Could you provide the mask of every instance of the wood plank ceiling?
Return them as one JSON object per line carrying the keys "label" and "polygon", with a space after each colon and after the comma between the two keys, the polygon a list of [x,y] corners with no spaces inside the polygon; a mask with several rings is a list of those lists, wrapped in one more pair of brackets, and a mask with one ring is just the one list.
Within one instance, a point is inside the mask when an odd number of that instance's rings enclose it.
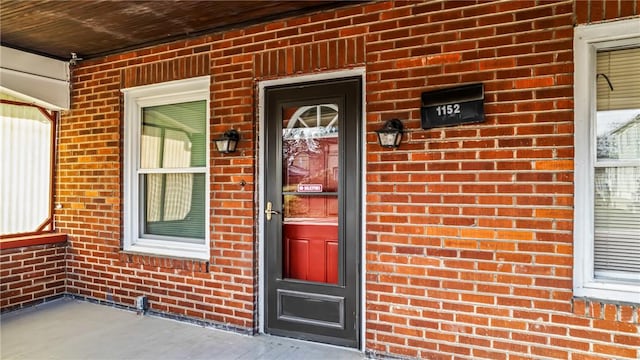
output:
{"label": "wood plank ceiling", "polygon": [[104,1],[90,0],[80,1],[0,0],[0,41],[2,45],[63,60],[69,60],[72,52],[85,59],[112,54],[135,48],[201,35],[303,13],[308,13],[355,3],[351,1],[306,0],[302,1],[253,1],[249,0],[221,1],[164,1]]}

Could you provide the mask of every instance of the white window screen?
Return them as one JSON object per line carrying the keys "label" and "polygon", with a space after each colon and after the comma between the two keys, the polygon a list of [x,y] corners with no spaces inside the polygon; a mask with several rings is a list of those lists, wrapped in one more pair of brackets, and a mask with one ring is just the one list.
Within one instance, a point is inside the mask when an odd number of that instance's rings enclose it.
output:
{"label": "white window screen", "polygon": [[596,63],[597,98],[596,139],[596,150],[594,196],[594,269],[596,278],[618,279],[623,280],[638,279],[640,274],[640,48],[631,48],[604,51],[598,52]]}
{"label": "white window screen", "polygon": [[144,211],[140,228],[142,232],[140,236],[160,240],[164,237],[180,238],[184,241],[204,243],[205,235],[205,210],[206,136],[206,100],[146,107],[142,109],[142,134],[140,144],[140,166],[139,173],[141,182],[140,207]]}
{"label": "white window screen", "polygon": [[[53,230],[50,215],[52,197],[51,190],[52,175],[51,171],[53,131],[53,122],[38,107],[2,102],[0,108],[0,235],[6,235]],[[1,99],[12,100],[7,96],[2,94]]]}

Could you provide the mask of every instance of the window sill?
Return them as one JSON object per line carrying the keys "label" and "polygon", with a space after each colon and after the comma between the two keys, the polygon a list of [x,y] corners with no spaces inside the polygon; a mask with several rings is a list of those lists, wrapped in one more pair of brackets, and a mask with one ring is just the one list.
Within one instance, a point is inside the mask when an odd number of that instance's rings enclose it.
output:
{"label": "window sill", "polygon": [[49,244],[63,243],[67,241],[67,234],[55,233],[47,233],[45,234],[32,235],[9,238],[0,239],[0,250],[4,250],[24,247]]}
{"label": "window sill", "polygon": [[167,269],[178,270],[201,273],[209,273],[209,261],[201,259],[181,257],[163,255],[159,254],[153,254],[128,250],[121,250],[119,256],[121,261],[125,263],[129,263],[146,266],[150,266]]}
{"label": "window sill", "polygon": [[204,244],[191,244],[174,241],[161,241],[143,238],[137,238],[134,244],[127,244],[126,239],[123,251],[125,252],[150,256],[155,256],[172,258],[187,259],[201,261],[209,261],[210,257],[209,246]]}
{"label": "window sill", "polygon": [[574,297],[581,298],[596,299],[605,301],[627,303],[640,304],[640,284],[632,282],[626,282],[610,280],[594,279],[587,281],[582,280],[580,277],[580,272],[578,271],[574,279],[575,283],[574,290]]}

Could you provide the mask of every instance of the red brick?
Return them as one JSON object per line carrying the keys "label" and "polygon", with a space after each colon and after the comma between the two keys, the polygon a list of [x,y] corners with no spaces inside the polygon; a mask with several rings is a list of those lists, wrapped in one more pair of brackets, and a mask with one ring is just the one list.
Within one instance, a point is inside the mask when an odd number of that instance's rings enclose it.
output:
{"label": "red brick", "polygon": [[633,359],[637,358],[639,351],[638,349],[623,347],[613,345],[593,344],[593,352],[609,356],[614,356],[617,358],[628,358]]}
{"label": "red brick", "polygon": [[614,333],[613,338],[613,343],[623,345],[631,346],[640,347],[640,336],[638,335],[634,336],[620,335],[615,335]]}

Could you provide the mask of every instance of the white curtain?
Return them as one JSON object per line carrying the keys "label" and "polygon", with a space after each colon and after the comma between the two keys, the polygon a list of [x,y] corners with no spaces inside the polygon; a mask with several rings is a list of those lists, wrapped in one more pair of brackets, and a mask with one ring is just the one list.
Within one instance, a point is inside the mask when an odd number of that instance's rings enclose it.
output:
{"label": "white curtain", "polygon": [[0,231],[2,235],[36,231],[48,218],[51,198],[50,189],[51,173],[51,138],[53,129],[51,121],[42,114],[39,109],[31,106],[23,106],[1,103],[0,109]]}

